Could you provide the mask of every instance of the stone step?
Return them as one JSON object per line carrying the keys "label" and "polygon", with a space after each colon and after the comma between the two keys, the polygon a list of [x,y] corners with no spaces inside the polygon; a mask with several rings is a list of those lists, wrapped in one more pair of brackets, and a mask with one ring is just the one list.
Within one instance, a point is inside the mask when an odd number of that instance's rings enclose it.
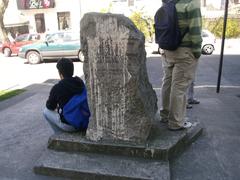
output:
{"label": "stone step", "polygon": [[167,130],[166,124],[159,123],[155,122],[151,131],[149,138],[145,144],[134,144],[123,142],[119,142],[101,141],[95,142],[91,141],[77,133],[68,134],[70,133],[64,133],[52,136],[49,140],[48,148],[54,150],[70,152],[80,152],[97,153],[113,155],[121,155],[125,156],[147,158],[152,159],[167,160],[181,152],[199,136],[202,132],[202,126],[199,122],[195,122],[193,127],[188,130],[174,132]]}
{"label": "stone step", "polygon": [[150,179],[165,180],[170,180],[170,176],[169,161],[159,161],[140,158],[134,158],[119,156],[114,156],[98,154],[88,153],[77,153],[59,152],[47,149],[39,160],[34,168],[35,173],[44,175],[71,178],[75,178],[83,180],[85,179],[90,180],[102,180],[100,179],[109,180],[127,180],[133,179],[146,180]]}

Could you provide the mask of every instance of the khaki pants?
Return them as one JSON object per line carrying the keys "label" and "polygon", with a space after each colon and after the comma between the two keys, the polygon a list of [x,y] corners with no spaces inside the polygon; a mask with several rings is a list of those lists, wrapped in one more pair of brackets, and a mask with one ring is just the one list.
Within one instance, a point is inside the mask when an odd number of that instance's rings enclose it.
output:
{"label": "khaki pants", "polygon": [[162,62],[164,72],[164,76],[162,82],[162,108],[160,112],[161,119],[168,120],[168,124],[169,128],[177,128],[182,127],[184,123],[184,119],[186,111],[186,92],[189,85],[194,78],[198,60],[194,57],[192,53],[190,48],[183,48],[181,47],[174,51],[164,51]]}

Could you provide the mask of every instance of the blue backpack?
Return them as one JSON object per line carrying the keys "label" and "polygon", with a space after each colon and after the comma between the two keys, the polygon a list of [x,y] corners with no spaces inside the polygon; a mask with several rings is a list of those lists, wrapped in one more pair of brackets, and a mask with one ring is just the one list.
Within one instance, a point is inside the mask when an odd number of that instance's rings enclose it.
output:
{"label": "blue backpack", "polygon": [[[154,17],[155,41],[159,46],[159,48],[167,50],[176,50],[179,46],[183,37],[181,34],[178,24],[177,11],[176,12],[175,1],[173,0],[163,0],[163,4],[157,11]],[[185,35],[186,31],[184,34]]]}
{"label": "blue backpack", "polygon": [[82,130],[83,130],[87,129],[89,121],[89,118],[91,115],[88,104],[87,97],[86,87],[84,86],[83,92],[72,97],[63,108],[63,115],[66,121],[71,125],[77,129]]}

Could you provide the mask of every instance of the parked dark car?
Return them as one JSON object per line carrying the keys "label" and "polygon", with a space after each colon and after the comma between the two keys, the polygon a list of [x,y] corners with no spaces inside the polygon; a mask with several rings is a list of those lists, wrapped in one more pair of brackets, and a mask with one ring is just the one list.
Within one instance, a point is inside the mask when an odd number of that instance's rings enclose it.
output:
{"label": "parked dark car", "polygon": [[42,37],[38,34],[22,34],[18,36],[14,40],[8,43],[9,42],[3,42],[1,47],[0,45],[0,51],[5,55],[3,56],[9,57],[13,54],[15,54],[17,55],[19,51],[19,48],[22,46],[33,43],[39,40]]}
{"label": "parked dark car", "polygon": [[83,56],[81,51],[80,40],[80,33],[78,32],[60,31],[62,32],[57,32],[50,34],[49,33],[46,37],[45,41],[39,42],[21,47],[19,51],[19,57],[27,59],[30,64],[37,64],[43,61],[43,60],[52,59],[56,59],[62,57],[73,58],[77,58],[81,61],[83,61]]}

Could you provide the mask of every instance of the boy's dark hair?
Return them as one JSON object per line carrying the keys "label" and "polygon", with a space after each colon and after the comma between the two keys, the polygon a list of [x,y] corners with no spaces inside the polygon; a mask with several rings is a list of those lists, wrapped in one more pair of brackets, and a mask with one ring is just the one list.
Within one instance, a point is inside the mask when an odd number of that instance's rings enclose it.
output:
{"label": "boy's dark hair", "polygon": [[69,59],[65,58],[60,58],[62,59],[59,59],[56,66],[58,70],[63,76],[64,78],[68,77],[72,77],[73,76],[74,68],[73,62]]}

